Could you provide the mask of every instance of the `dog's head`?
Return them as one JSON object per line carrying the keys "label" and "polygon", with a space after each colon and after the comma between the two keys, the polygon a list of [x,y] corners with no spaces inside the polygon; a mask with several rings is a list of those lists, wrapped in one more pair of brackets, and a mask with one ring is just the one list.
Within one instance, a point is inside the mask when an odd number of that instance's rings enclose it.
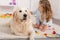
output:
{"label": "dog's head", "polygon": [[30,18],[31,17],[31,13],[32,12],[28,11],[28,9],[22,8],[18,8],[13,14],[13,18],[21,20],[26,20]]}

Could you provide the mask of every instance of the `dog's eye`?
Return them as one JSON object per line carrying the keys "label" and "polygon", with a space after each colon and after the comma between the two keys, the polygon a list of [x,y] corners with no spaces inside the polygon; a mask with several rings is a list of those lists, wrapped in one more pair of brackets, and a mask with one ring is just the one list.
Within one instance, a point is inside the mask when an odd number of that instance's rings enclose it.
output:
{"label": "dog's eye", "polygon": [[27,12],[27,10],[24,11]]}
{"label": "dog's eye", "polygon": [[22,12],[22,10],[18,11],[21,12]]}

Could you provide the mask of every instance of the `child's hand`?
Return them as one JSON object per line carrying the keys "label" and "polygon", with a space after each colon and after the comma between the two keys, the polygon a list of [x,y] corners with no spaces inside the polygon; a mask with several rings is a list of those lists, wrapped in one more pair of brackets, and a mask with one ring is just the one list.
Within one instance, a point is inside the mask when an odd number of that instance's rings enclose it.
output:
{"label": "child's hand", "polygon": [[44,32],[45,31],[46,31],[48,27],[49,26],[45,25],[33,24],[34,28],[37,28]]}
{"label": "child's hand", "polygon": [[47,30],[47,26],[45,25],[40,25],[39,29],[44,32],[45,31]]}
{"label": "child's hand", "polygon": [[39,28],[39,24],[34,24],[32,25],[36,28]]}

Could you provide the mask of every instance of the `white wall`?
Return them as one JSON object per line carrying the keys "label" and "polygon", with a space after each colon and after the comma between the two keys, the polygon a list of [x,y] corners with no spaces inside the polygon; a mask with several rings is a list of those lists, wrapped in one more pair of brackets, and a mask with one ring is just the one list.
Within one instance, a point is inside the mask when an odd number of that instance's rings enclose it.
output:
{"label": "white wall", "polygon": [[[26,8],[30,8],[30,0],[16,0],[16,6],[25,7]],[[2,5],[9,6],[7,5],[11,6],[9,3],[13,1],[11,0],[0,0],[0,5]]]}
{"label": "white wall", "polygon": [[30,0],[16,0],[17,2],[17,6],[18,6],[30,9]]}
{"label": "white wall", "polygon": [[32,11],[37,9],[38,8],[38,4],[40,4],[38,2],[40,1],[38,0],[31,0],[31,9]]}
{"label": "white wall", "polygon": [[53,17],[57,19],[60,19],[60,0],[51,0],[52,7],[53,13]]}
{"label": "white wall", "polygon": [[0,0],[0,5],[9,5],[9,2],[11,2],[11,0]]}

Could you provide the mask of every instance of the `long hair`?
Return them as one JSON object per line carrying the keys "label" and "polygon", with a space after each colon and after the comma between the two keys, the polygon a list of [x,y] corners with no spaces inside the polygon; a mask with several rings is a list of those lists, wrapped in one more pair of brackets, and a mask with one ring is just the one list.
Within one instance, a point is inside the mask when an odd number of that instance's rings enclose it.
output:
{"label": "long hair", "polygon": [[40,7],[41,7],[43,8],[39,10],[43,10],[41,12],[41,20],[47,19],[46,20],[47,23],[52,17],[52,12],[50,2],[47,0],[40,0],[39,3]]}

